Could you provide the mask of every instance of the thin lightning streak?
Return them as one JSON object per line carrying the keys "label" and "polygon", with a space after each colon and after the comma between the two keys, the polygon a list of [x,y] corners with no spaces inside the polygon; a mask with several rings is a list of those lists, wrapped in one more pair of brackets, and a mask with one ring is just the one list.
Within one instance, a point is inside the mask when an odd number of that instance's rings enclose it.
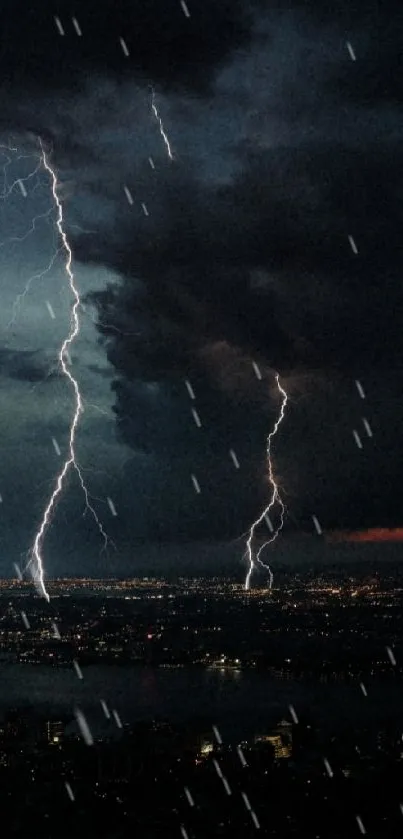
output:
{"label": "thin lightning streak", "polygon": [[86,304],[81,303],[81,312],[90,318],[92,322],[96,327],[100,326],[105,329],[111,330],[123,336],[134,336],[138,337],[142,333],[138,331],[134,332],[126,332],[112,324],[103,322],[97,317],[92,313],[91,309],[88,309]]}
{"label": "thin lightning streak", "polygon": [[40,219],[49,217],[54,208],[49,208],[51,209],[37,216],[33,219],[31,228],[23,236],[19,237],[12,237],[0,243],[0,248],[4,247],[4,245],[16,242],[20,243],[24,241],[29,235],[35,231],[35,226],[36,222]]}
{"label": "thin lightning streak", "polygon": [[42,545],[57,499],[63,488],[64,480],[72,466],[76,470],[85,497],[86,505],[92,514],[104,539],[104,549],[107,545],[108,538],[96,513],[89,501],[89,495],[80,470],[75,458],[75,437],[80,416],[84,411],[78,383],[67,366],[70,347],[78,334],[80,329],[78,314],[78,309],[81,303],[79,293],[75,285],[73,272],[71,268],[72,254],[63,225],[63,210],[57,193],[58,185],[57,177],[48,160],[41,141],[39,139],[42,155],[42,164],[51,177],[52,183],[52,193],[57,211],[57,219],[56,223],[66,255],[65,269],[74,301],[72,308],[69,334],[62,343],[59,353],[59,361],[64,374],[68,379],[73,388],[75,397],[75,409],[70,428],[69,445],[69,456],[65,461],[62,469],[57,478],[56,486],[45,509],[39,529],[35,537],[31,558],[28,563],[27,568],[31,568],[31,573],[35,584],[39,592],[49,601],[49,595],[45,586],[44,577],[44,568],[42,556]]}
{"label": "thin lightning streak", "polygon": [[[7,157],[7,159],[3,167],[3,172],[5,188],[0,196],[1,200],[9,197],[17,184],[25,198],[27,194],[24,184],[40,171],[41,161],[37,164],[32,172],[23,179],[19,178],[15,179],[9,187],[7,181],[7,168],[13,163],[13,156]],[[12,316],[7,326],[8,330],[15,323],[21,302],[25,297],[29,290],[31,285],[35,280],[43,278],[51,269],[58,255],[59,251],[58,249],[53,256],[47,268],[40,272],[30,277],[22,293],[18,294],[13,304],[12,311]],[[36,229],[36,223],[40,220],[44,218],[48,219],[54,210],[52,206],[49,210],[34,217],[31,227],[23,236],[11,237],[0,243],[0,248],[13,243],[23,243]],[[13,146],[8,147],[0,146],[0,150],[6,149],[10,153],[19,151]],[[18,162],[32,156],[22,154],[17,156],[16,161]],[[5,153],[1,150],[0,153]]]}
{"label": "thin lightning streak", "polygon": [[160,132],[166,146],[169,158],[172,162],[174,160],[171,149],[170,143],[166,133],[164,129],[161,117],[159,115],[157,107],[155,103],[155,93],[152,87],[152,98],[151,105],[153,113],[154,113],[155,117],[159,124]]}
{"label": "thin lightning streak", "polygon": [[[0,195],[1,200],[8,198],[16,185],[21,189],[21,184],[23,184],[25,189],[25,183],[35,176],[40,168],[40,162],[37,167],[27,176],[25,178],[21,178],[15,179],[11,185]],[[11,164],[13,158],[10,158],[4,166],[3,171],[5,178],[5,184],[6,182],[6,170],[7,166]],[[27,157],[27,155],[21,155],[17,158],[17,162],[18,161]],[[14,149],[12,148],[8,150],[14,151]]]}
{"label": "thin lightning streak", "polygon": [[23,292],[19,293],[13,302],[11,319],[7,325],[7,329],[10,329],[15,323],[22,303],[29,291],[32,284],[35,280],[41,279],[51,270],[60,251],[60,248],[54,254],[47,268],[40,272],[30,277],[25,286]]}
{"label": "thin lightning streak", "polygon": [[[282,402],[279,415],[273,430],[268,436],[266,449],[269,468],[269,478],[272,488],[272,495],[270,501],[261,514],[252,525],[250,529],[246,545],[246,553],[249,563],[249,567],[245,581],[245,590],[249,590],[251,576],[257,562],[269,572],[269,587],[272,587],[273,579],[273,575],[270,567],[261,560],[260,556],[264,548],[275,540],[283,527],[285,508],[279,493],[278,487],[274,477],[271,456],[271,443],[273,438],[276,434],[284,416],[288,398],[286,391],[281,386],[278,372],[275,376],[277,386],[282,398]],[[254,553],[253,544],[256,529],[264,520],[268,521],[269,512],[277,501],[280,505],[281,509],[280,518],[280,523],[269,540],[262,544],[256,554]]]}

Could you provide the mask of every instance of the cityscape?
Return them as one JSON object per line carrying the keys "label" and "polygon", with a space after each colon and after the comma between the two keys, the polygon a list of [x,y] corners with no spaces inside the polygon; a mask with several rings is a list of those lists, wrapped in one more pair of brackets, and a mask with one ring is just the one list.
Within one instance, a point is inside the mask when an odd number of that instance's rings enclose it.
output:
{"label": "cityscape", "polygon": [[[382,574],[365,564],[356,567],[341,565],[325,570],[277,568],[273,588],[246,589],[232,578],[183,577],[172,583],[152,576],[124,580],[64,579],[49,581],[52,609],[25,582],[1,580],[0,665],[2,676],[0,743],[0,775],[3,792],[3,812],[15,836],[23,836],[28,823],[36,835],[65,838],[78,829],[85,836],[122,837],[139,828],[144,836],[229,836],[237,830],[253,837],[257,829],[265,836],[353,837],[360,833],[376,836],[400,836],[403,804],[402,618],[403,573],[396,564],[383,565]],[[18,694],[12,691],[14,672],[23,673]],[[24,789],[24,812],[18,806],[18,789]],[[48,694],[39,694],[43,679],[52,686]],[[141,708],[135,697],[142,692]]]}
{"label": "cityscape", "polygon": [[276,582],[272,589],[255,587],[246,592],[244,585],[229,578],[179,578],[176,584],[154,576],[128,580],[61,579],[49,583],[54,620],[50,621],[47,604],[33,595],[31,583],[6,580],[0,581],[0,596],[6,601],[0,621],[0,660],[4,663],[46,664],[55,667],[69,666],[74,658],[88,665],[97,663],[144,664],[160,667],[196,667],[243,670],[264,668],[277,678],[304,678],[309,674],[324,681],[375,677],[395,680],[399,678],[403,632],[403,573],[397,565],[383,566],[382,573],[369,571],[359,566],[324,572],[291,573],[283,569],[276,569]]}
{"label": "cityscape", "polygon": [[403,836],[403,328],[403,141],[403,4],[315,0],[108,0],[4,0],[0,5],[0,381],[1,395],[0,506],[0,835],[10,839],[385,839]]}

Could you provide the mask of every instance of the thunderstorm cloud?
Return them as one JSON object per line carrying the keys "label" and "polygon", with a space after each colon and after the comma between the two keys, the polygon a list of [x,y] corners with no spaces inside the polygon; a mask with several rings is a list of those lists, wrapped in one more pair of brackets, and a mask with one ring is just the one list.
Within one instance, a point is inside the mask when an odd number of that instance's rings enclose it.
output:
{"label": "thunderstorm cloud", "polygon": [[[289,513],[285,528],[312,528],[313,513],[329,528],[399,526],[402,455],[401,421],[402,319],[402,82],[399,66],[403,16],[399,9],[354,9],[346,2],[325,9],[320,3],[210,2],[193,2],[187,19],[179,2],[87,2],[76,14],[83,36],[74,31],[70,2],[21,5],[21,16],[3,7],[1,147],[16,148],[3,188],[30,168],[17,154],[37,155],[40,135],[56,168],[82,301],[82,332],[73,355],[88,405],[79,440],[80,455],[102,515],[107,495],[115,499],[120,518],[107,523],[125,552],[135,540],[176,543],[229,541],[243,533],[269,497],[266,442],[280,404],[273,377],[277,370],[289,394],[286,418],[274,446],[275,469]],[[68,321],[68,296],[63,287],[63,267],[60,259],[48,285],[33,285],[14,335],[8,332],[0,358],[1,384],[28,440],[38,438],[32,468],[43,470],[44,487],[31,503],[30,533],[54,472],[42,466],[51,436],[66,435],[69,397],[57,367],[57,347]],[[27,239],[22,252],[13,244],[1,248],[5,306],[9,310],[30,274],[48,264],[56,238],[50,218],[39,226],[39,240]],[[2,208],[5,227],[2,243],[29,228],[33,216],[50,208],[43,173],[20,211],[16,190]],[[64,517],[73,516],[94,563],[97,536],[89,535],[76,494],[69,494]],[[151,107],[152,91],[175,158],[171,161]],[[46,427],[41,431],[37,389],[29,406],[28,381],[38,385]],[[52,324],[46,312],[45,291],[60,319]],[[360,400],[353,380],[363,380],[368,400]],[[357,428],[365,444],[361,453],[352,436]],[[29,468],[21,479],[28,496],[31,478]],[[370,421],[374,438],[365,438],[364,418]],[[229,450],[235,451],[241,468],[235,471]],[[197,496],[190,475],[196,475],[202,491]],[[23,421],[20,397],[33,424]],[[19,496],[15,480],[10,478],[10,495]],[[185,382],[190,381],[196,397],[193,405]],[[16,448],[24,460],[24,435]],[[60,21],[66,34],[60,36],[54,17]],[[196,408],[202,425],[195,424],[192,408]],[[263,379],[256,378],[253,363],[258,364]]]}

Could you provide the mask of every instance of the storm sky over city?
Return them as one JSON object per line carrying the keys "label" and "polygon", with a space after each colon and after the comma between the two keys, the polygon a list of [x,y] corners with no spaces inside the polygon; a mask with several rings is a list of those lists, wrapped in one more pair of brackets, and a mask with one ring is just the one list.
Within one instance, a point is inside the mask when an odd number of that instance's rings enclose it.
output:
{"label": "storm sky over city", "polygon": [[281,403],[275,373],[289,396],[284,419],[272,444],[274,474],[287,509],[283,536],[314,531],[313,514],[325,531],[403,526],[401,506],[403,312],[401,58],[403,12],[398,4],[360,3],[355,10],[347,0],[325,9],[322,2],[263,2],[248,0],[164,0],[30,3],[12,0],[1,11],[0,211],[1,343],[1,574],[12,573],[12,562],[24,564],[67,451],[75,395],[58,362],[58,349],[69,332],[73,299],[66,272],[66,252],[58,230],[51,175],[43,166],[42,149],[55,174],[76,285],[80,293],[79,334],[70,349],[72,371],[79,384],[84,409],[76,436],[76,455],[96,513],[116,547],[100,556],[103,542],[74,471],[68,475],[42,549],[48,574],[135,571],[137,558],[167,547],[167,556],[230,544],[241,569],[245,533],[271,497],[265,442],[278,416]]}

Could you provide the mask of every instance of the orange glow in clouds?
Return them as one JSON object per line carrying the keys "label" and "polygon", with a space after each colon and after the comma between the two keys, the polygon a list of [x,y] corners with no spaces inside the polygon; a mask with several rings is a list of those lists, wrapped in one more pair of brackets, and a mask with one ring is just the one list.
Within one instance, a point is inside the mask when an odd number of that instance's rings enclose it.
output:
{"label": "orange glow in clouds", "polygon": [[403,527],[397,528],[372,528],[364,531],[346,532],[338,531],[328,534],[328,541],[333,542],[356,542],[360,543],[369,542],[399,542],[403,541]]}

